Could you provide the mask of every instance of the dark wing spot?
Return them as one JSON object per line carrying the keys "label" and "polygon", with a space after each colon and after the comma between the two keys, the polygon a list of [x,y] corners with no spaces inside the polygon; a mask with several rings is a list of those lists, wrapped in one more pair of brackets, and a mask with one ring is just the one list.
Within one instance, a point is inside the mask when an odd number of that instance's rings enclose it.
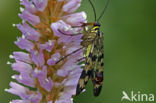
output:
{"label": "dark wing spot", "polygon": [[76,91],[76,95],[79,95],[83,89],[83,87],[82,89],[78,83]]}
{"label": "dark wing spot", "polygon": [[89,53],[89,57],[91,58],[92,57],[92,53]]}
{"label": "dark wing spot", "polygon": [[101,64],[101,67],[105,66],[104,65],[103,61]]}
{"label": "dark wing spot", "polygon": [[100,36],[101,35],[100,30],[98,30],[97,35]]}
{"label": "dark wing spot", "polygon": [[92,68],[91,71],[90,77],[93,78],[94,78],[94,74],[95,74],[94,68]]}
{"label": "dark wing spot", "polygon": [[83,70],[81,74],[80,78],[85,78],[87,74],[85,70]]}
{"label": "dark wing spot", "polygon": [[102,45],[100,49],[103,49],[103,45]]}
{"label": "dark wing spot", "polygon": [[95,54],[92,58],[92,61],[96,61],[97,57]]}
{"label": "dark wing spot", "polygon": [[98,62],[100,62],[103,57],[104,59],[104,54],[102,52],[102,55],[98,58]]}
{"label": "dark wing spot", "polygon": [[86,65],[89,65],[91,63],[87,62],[86,61]]}
{"label": "dark wing spot", "polygon": [[97,88],[94,88],[93,92],[94,90],[94,96],[97,96],[95,97],[99,96],[100,93],[102,88],[102,85]]}
{"label": "dark wing spot", "polygon": [[84,69],[81,74],[80,78],[83,79],[87,76],[91,77],[90,76],[91,74],[91,70],[88,70],[87,73]]}
{"label": "dark wing spot", "polygon": [[95,32],[96,31],[98,30],[99,32],[99,28],[95,28]]}

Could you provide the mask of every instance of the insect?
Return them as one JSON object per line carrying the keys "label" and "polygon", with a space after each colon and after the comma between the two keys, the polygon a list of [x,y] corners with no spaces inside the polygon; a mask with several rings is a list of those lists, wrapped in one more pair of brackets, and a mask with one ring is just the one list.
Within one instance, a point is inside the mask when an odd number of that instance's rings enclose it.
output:
{"label": "insect", "polygon": [[[67,55],[63,58],[58,61],[57,63],[58,63],[67,57],[82,49],[83,48],[85,48],[85,53],[84,51],[85,57],[85,65],[80,77],[76,90],[76,95],[80,94],[85,88],[86,85],[90,77],[91,81],[92,79],[93,87],[94,87],[93,92],[94,96],[98,96],[99,95],[102,88],[103,76],[104,58],[104,53],[103,48],[104,50],[103,43],[103,35],[101,31],[100,30],[100,25],[99,21],[102,17],[107,8],[110,1],[111,0],[108,0],[104,9],[98,19],[96,19],[96,12],[92,2],[89,0],[90,3],[93,9],[95,18],[95,22],[89,23],[84,23],[81,27],[91,26],[89,30],[86,30],[84,27],[84,32],[82,38],[81,37],[82,41],[81,44],[82,48],[80,48],[71,53]],[[69,35],[72,36],[72,35],[73,34]],[[59,31],[61,32],[60,29]],[[62,33],[64,34],[63,31]]]}

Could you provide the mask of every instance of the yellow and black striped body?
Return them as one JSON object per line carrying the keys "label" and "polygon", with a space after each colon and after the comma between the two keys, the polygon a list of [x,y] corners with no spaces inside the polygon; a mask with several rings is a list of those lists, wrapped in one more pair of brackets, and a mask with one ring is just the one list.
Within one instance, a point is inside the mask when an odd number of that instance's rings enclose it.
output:
{"label": "yellow and black striped body", "polygon": [[91,78],[94,88],[94,95],[97,96],[98,96],[100,92],[102,87],[103,75],[104,58],[103,45],[103,36],[101,32],[100,31],[100,24],[98,23],[94,23],[93,27],[84,33],[84,36],[83,34],[81,45],[86,49],[84,55],[85,53],[85,63],[84,70],[83,70],[78,83],[76,93],[77,95],[81,93],[84,88],[85,90],[85,87],[89,79],[90,78]]}

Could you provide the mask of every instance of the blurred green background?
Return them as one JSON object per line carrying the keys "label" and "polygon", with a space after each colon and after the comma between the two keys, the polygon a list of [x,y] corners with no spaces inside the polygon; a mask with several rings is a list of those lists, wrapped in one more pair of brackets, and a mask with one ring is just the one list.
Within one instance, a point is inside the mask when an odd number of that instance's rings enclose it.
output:
{"label": "blurred green background", "polygon": [[[74,99],[75,103],[121,103],[122,92],[123,90],[130,94],[132,90],[137,93],[139,91],[142,93],[154,93],[156,96],[156,5],[156,0],[111,0],[110,4],[104,16],[101,20],[101,30],[104,34],[105,58],[105,65],[104,74],[105,80],[104,80],[102,92],[100,96],[96,98],[93,95],[92,90],[92,86],[91,81],[87,87],[87,91]],[[16,39],[17,36],[20,36],[20,32],[15,28],[11,27],[13,23],[18,23],[21,21],[17,15],[19,12],[19,0],[0,0],[0,61],[0,103],[9,103],[10,100],[17,98],[17,97],[3,91],[5,88],[9,88],[9,82],[12,80],[11,77],[14,73],[9,65],[5,64],[9,60],[8,56],[14,51],[19,50],[13,43]],[[94,19],[93,12],[88,0],[83,0],[82,5],[78,11],[86,11],[88,16],[88,21],[93,21]],[[99,15],[104,7],[106,0],[93,0],[95,7],[97,11],[97,15]],[[131,103],[126,101],[125,101],[122,103]]]}

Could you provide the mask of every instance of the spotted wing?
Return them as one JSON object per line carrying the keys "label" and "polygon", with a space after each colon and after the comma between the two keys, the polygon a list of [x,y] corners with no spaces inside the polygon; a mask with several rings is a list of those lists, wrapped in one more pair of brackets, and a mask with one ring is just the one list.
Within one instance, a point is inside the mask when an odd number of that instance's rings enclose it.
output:
{"label": "spotted wing", "polygon": [[96,61],[97,57],[95,54],[97,54],[98,51],[95,49],[94,48],[94,47],[95,46],[93,42],[92,44],[90,44],[87,48],[85,60],[85,66],[80,77],[79,81],[77,86],[76,95],[80,94],[85,88],[86,85],[92,73],[95,66]]}
{"label": "spotted wing", "polygon": [[94,90],[93,88],[94,96],[98,96],[99,95],[102,88],[103,77],[103,73],[104,61],[104,52],[103,48],[104,50],[103,45],[103,36],[101,32],[99,32],[97,39],[96,38],[94,49],[95,49],[99,52],[95,54],[99,55],[97,56],[96,65],[93,72],[92,73],[92,77],[91,77],[94,88]]}

